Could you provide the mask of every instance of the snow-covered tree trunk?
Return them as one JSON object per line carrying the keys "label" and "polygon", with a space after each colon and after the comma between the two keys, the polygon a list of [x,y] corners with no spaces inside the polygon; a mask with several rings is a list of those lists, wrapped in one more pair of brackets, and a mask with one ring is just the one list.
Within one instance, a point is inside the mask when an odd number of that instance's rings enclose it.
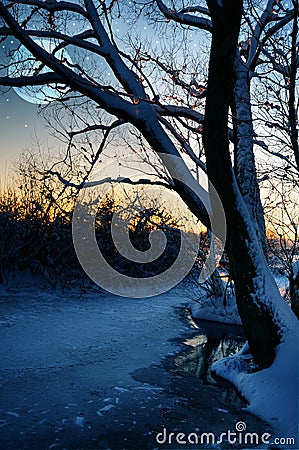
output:
{"label": "snow-covered tree trunk", "polygon": [[253,139],[254,135],[251,106],[249,70],[247,66],[241,59],[239,52],[237,52],[234,69],[234,92],[233,109],[235,126],[234,127],[235,138],[234,163],[234,168],[239,188],[250,214],[257,221],[259,232],[259,238],[262,244],[265,255],[267,254],[267,248],[265,228],[264,214],[260,196],[260,192],[257,180],[254,150],[254,143]]}
{"label": "snow-covered tree trunk", "polygon": [[230,260],[236,288],[236,295],[238,308],[245,330],[251,352],[256,363],[261,367],[266,367],[271,365],[275,358],[276,348],[284,339],[284,334],[292,330],[295,334],[298,323],[293,313],[289,307],[282,299],[266,262],[258,236],[258,227],[256,222],[249,212],[237,184],[231,162],[227,129],[229,108],[233,92],[233,70],[242,11],[242,1],[228,0],[217,2],[210,0],[208,4],[213,24],[212,43],[210,57],[208,88],[204,129],[204,143],[206,154],[208,176],[220,195],[226,214],[228,230],[227,243],[227,250]]}
{"label": "snow-covered tree trunk", "polygon": [[293,0],[294,8],[294,15],[292,33],[292,38],[291,61],[290,67],[289,88],[289,98],[288,103],[289,111],[290,137],[294,153],[296,164],[299,172],[299,155],[298,132],[298,100],[297,103],[297,113],[296,110],[296,85],[297,81],[298,61],[298,25],[299,13],[298,11],[299,7],[298,0]]}

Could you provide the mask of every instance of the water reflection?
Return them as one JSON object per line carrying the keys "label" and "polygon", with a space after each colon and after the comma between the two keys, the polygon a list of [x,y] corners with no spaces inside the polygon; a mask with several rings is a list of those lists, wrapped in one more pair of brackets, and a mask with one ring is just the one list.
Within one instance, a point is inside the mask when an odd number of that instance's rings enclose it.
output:
{"label": "water reflection", "polygon": [[192,319],[189,313],[185,314],[191,326],[197,330],[197,333],[183,341],[187,349],[175,357],[175,367],[178,372],[182,371],[197,376],[201,384],[205,384],[217,386],[221,385],[223,387],[222,394],[222,400],[227,404],[233,403],[234,405],[239,404],[243,406],[245,404],[239,398],[234,389],[231,385],[214,378],[211,373],[211,367],[214,362],[225,357],[233,355],[239,351],[243,346],[246,340],[242,326],[235,326],[219,323]]}

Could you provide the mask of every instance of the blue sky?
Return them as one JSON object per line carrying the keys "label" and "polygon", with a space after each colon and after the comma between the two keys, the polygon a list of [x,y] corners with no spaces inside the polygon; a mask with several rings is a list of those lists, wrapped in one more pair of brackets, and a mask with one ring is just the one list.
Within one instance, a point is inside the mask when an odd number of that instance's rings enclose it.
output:
{"label": "blue sky", "polygon": [[8,92],[0,95],[0,174],[2,181],[6,171],[8,170],[9,164],[17,158],[21,154],[22,150],[31,148],[36,139],[37,135],[42,142],[48,137],[48,131],[45,127],[42,120],[38,115],[38,106],[21,99],[12,89]]}
{"label": "blue sky", "polygon": [[[45,146],[47,140],[53,141],[49,135],[49,130],[38,113],[39,109],[37,105],[26,101],[17,95],[14,89],[0,88],[0,178],[2,182],[12,162],[21,154],[23,150],[32,148],[37,141]],[[114,21],[115,33],[121,35],[124,31],[125,26],[124,21]],[[0,50],[0,59],[3,59],[7,46],[15,46],[15,41],[13,37],[11,42],[7,41],[4,46],[2,43]],[[143,21],[139,29],[144,34],[149,32]],[[76,25],[74,22],[72,25]]]}

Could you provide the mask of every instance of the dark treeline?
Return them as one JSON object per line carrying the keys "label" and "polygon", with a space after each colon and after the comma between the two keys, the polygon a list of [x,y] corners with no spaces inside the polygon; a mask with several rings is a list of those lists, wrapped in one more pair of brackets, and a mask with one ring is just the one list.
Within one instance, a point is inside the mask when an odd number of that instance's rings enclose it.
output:
{"label": "dark treeline", "polygon": [[[72,217],[75,205],[76,193],[69,188],[59,192],[55,188],[48,180],[41,179],[37,176],[33,177],[27,166],[27,172],[23,173],[21,182],[10,183],[10,187],[0,193],[0,283],[5,283],[8,275],[17,271],[28,271],[33,274],[41,275],[50,282],[52,286],[67,288],[82,286],[89,287],[92,283],[84,273],[78,261],[75,251],[72,238]],[[147,277],[161,273],[171,266],[176,259],[180,249],[181,241],[178,220],[166,213],[158,201],[152,202],[144,209],[137,208],[133,219],[129,225],[129,236],[133,245],[137,250],[144,251],[150,248],[149,234],[154,230],[161,229],[167,237],[167,245],[161,256],[152,263],[143,264],[134,262],[129,262],[119,253],[114,244],[111,234],[111,225],[114,213],[119,210],[120,206],[113,196],[105,196],[100,203],[97,211],[95,232],[100,250],[109,264],[120,272],[128,276]]]}

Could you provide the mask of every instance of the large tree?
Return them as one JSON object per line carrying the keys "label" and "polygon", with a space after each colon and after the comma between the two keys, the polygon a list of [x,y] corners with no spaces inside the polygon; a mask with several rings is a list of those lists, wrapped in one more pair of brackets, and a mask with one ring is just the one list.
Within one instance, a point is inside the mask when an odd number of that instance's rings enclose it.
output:
{"label": "large tree", "polygon": [[[294,18],[294,8],[276,11],[277,1],[268,1],[254,26],[248,18],[252,4],[246,6],[248,26],[241,34],[248,34],[246,51],[243,43],[238,46],[243,5],[241,0],[206,1],[208,8],[193,4],[189,7],[169,8],[160,0],[147,3],[168,22],[172,21],[182,27],[194,27],[211,34],[208,80],[203,84],[189,75],[189,81],[184,80],[185,63],[179,71],[169,66],[158,55],[154,58],[135,47],[133,54],[120,48],[114,38],[110,17],[115,6],[121,15],[122,2],[107,3],[94,0],[71,2],[63,1],[20,0],[0,3],[1,33],[4,41],[14,35],[20,47],[13,50],[23,56],[3,64],[0,85],[17,87],[50,85],[59,93],[57,103],[71,109],[71,118],[76,117],[76,107],[88,104],[90,120],[84,122],[78,115],[76,124],[81,124],[81,129],[68,133],[72,141],[68,148],[71,152],[74,136],[96,131],[103,132],[103,143],[112,130],[126,125],[132,127],[161,158],[166,165],[170,178],[170,184],[200,221],[210,228],[210,220],[202,201],[190,186],[190,179],[194,179],[182,155],[186,154],[195,165],[203,169],[218,192],[225,210],[228,230],[226,246],[232,269],[238,307],[253,358],[258,367],[268,367],[273,363],[279,346],[290,339],[296,339],[297,321],[289,306],[281,298],[265,257],[265,227],[257,180],[253,147],[254,137],[250,99],[250,82],[260,55],[262,38],[264,43],[279,29]],[[153,80],[142,64],[145,60],[171,77],[173,89],[165,100],[162,80]],[[98,62],[102,60],[114,75],[114,83],[107,83]],[[200,142],[203,134],[205,163],[201,160],[192,147],[193,142]],[[98,162],[103,146],[97,152],[91,151],[87,173]],[[185,105],[176,101],[175,88],[187,92]],[[78,53],[71,58],[64,57],[64,49],[75,49]],[[181,164],[169,164],[168,155],[177,157]],[[42,44],[42,39],[51,39],[52,45],[48,47]],[[80,24],[74,32],[70,27],[73,20]],[[98,109],[106,112],[105,118],[99,118]],[[192,135],[188,141],[186,134]]]}

